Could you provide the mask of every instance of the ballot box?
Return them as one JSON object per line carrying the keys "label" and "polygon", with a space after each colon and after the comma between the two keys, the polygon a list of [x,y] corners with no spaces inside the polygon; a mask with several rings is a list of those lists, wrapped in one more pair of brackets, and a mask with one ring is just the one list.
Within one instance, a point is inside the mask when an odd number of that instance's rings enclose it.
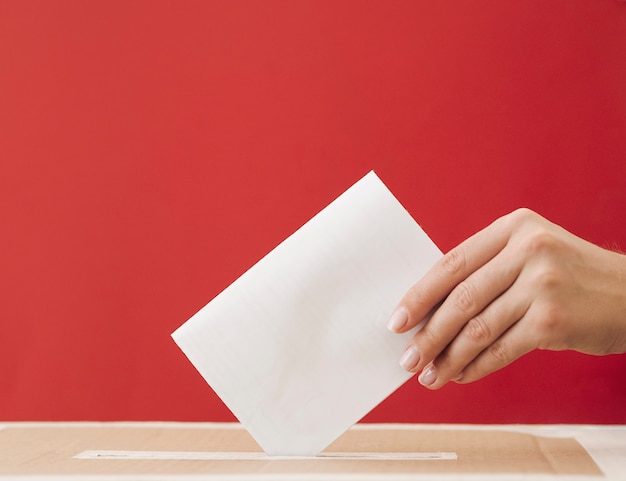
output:
{"label": "ballot box", "polygon": [[317,456],[267,456],[246,430],[236,423],[5,423],[0,426],[0,479],[186,479],[266,480],[271,479],[385,480],[434,479],[626,479],[626,426],[541,426],[362,424],[355,425]]}

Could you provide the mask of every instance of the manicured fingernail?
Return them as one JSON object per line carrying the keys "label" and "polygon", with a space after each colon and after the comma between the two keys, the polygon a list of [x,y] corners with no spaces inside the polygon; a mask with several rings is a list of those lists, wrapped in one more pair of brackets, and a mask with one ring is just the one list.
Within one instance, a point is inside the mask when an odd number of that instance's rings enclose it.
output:
{"label": "manicured fingernail", "polygon": [[391,317],[388,322],[387,327],[390,331],[396,332],[405,326],[408,321],[408,311],[403,307],[398,307],[393,313]]}
{"label": "manicured fingernail", "polygon": [[437,377],[435,369],[431,364],[423,371],[419,377],[419,383],[426,387],[431,385],[435,382]]}
{"label": "manicured fingernail", "polygon": [[414,369],[418,363],[420,356],[418,351],[415,345],[410,344],[406,349],[400,360],[400,364],[405,370],[410,371]]}

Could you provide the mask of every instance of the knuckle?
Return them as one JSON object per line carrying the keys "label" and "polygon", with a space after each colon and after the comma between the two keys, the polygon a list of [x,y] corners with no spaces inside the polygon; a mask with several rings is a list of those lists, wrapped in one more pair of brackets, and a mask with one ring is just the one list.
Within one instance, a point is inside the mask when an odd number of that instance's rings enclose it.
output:
{"label": "knuckle", "polygon": [[510,232],[518,239],[523,248],[532,250],[535,247],[541,250],[551,246],[556,239],[555,233],[551,223],[533,210],[526,208],[520,208],[505,216],[504,218]]}
{"label": "knuckle", "polygon": [[464,251],[458,247],[451,250],[442,257],[440,265],[444,272],[448,274],[455,274],[465,269],[466,263],[466,257]]}
{"label": "knuckle", "polygon": [[540,345],[561,334],[566,331],[563,321],[563,316],[560,307],[555,303],[551,301],[544,301],[540,310],[541,314],[537,318],[533,327],[538,336]]}
{"label": "knuckle", "polygon": [[526,236],[522,243],[522,247],[529,256],[539,255],[553,252],[560,248],[560,243],[558,238],[550,231],[542,227],[534,230]]}
{"label": "knuckle", "polygon": [[502,341],[497,341],[491,344],[487,350],[488,355],[492,357],[498,364],[504,365],[509,364],[511,360],[511,356],[506,346]]}
{"label": "knuckle", "polygon": [[410,301],[411,305],[416,306],[424,306],[429,304],[429,298],[426,292],[419,282],[411,287],[406,294],[406,298]]}
{"label": "knuckle", "polygon": [[[556,266],[552,265],[544,265],[535,272],[533,281],[539,292],[541,292],[547,298],[551,293],[556,291],[562,282],[562,274]],[[555,308],[549,302],[544,308],[551,311]]]}
{"label": "knuckle", "polygon": [[420,340],[420,344],[427,346],[436,346],[440,343],[441,337],[438,331],[432,327],[427,324],[420,332],[418,332],[417,336]]}
{"label": "knuckle", "polygon": [[537,213],[530,209],[525,207],[515,209],[509,216],[514,222],[517,225],[535,221],[539,216]]}
{"label": "knuckle", "polygon": [[423,359],[433,359],[438,356],[440,356],[445,349],[449,341],[446,338],[444,332],[437,328],[427,324],[424,328],[417,333],[415,338]]}
{"label": "knuckle", "polygon": [[510,213],[498,219],[498,222],[502,223],[503,226],[505,226],[507,231],[512,232],[519,230],[521,226],[526,226],[533,223],[537,219],[538,215],[533,211],[527,208],[518,208]]}
{"label": "knuckle", "polygon": [[461,312],[468,312],[473,310],[476,305],[476,294],[475,289],[471,283],[466,281],[457,285],[450,295],[451,300],[454,306]]}
{"label": "knuckle", "polygon": [[466,327],[467,333],[471,339],[475,342],[479,344],[485,344],[491,337],[491,330],[488,324],[482,315],[478,315],[473,318],[468,322]]}

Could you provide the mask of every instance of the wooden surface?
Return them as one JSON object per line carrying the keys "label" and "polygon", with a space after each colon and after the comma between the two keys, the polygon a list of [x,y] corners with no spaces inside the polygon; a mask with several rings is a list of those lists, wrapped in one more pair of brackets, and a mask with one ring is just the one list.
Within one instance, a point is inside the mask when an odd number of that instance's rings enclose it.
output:
{"label": "wooden surface", "polygon": [[[0,479],[98,478],[103,479],[179,479],[183,478],[244,480],[287,479],[342,479],[347,480],[404,479],[560,479],[626,479],[626,426],[539,426],[362,424],[354,427],[327,448],[326,452],[365,453],[364,459],[236,459],[190,460],[160,459],[76,459],[75,456],[86,450],[112,450],[129,451],[258,453],[260,449],[248,433],[237,424],[203,423],[5,423],[0,426]],[[402,459],[374,459],[366,453],[456,453],[457,459],[430,460]]]}

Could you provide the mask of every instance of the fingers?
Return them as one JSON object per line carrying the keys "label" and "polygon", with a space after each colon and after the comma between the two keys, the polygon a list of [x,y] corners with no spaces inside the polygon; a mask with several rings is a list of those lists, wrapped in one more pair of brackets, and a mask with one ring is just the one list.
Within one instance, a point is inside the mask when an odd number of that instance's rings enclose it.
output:
{"label": "fingers", "polygon": [[[505,249],[490,262],[477,270],[455,287],[422,330],[416,333],[400,362],[403,367],[412,372],[418,371],[442,354],[455,338],[464,332],[468,336],[461,336],[460,344],[454,349],[464,351],[464,360],[469,363],[487,344],[523,315],[523,308],[518,301],[515,307],[508,307],[508,303],[496,303],[487,308],[496,299],[509,289],[517,279],[522,268],[522,262],[509,250]],[[455,364],[446,368],[445,375],[448,379],[459,371],[465,364],[455,360]],[[467,340],[473,336],[480,338],[480,349]],[[493,319],[497,319],[497,324],[492,326]]]}
{"label": "fingers", "polygon": [[489,226],[468,239],[442,257],[424,277],[419,281],[404,295],[390,319],[388,325],[389,329],[395,332],[406,332],[422,322],[429,314],[458,284],[492,259],[505,247],[510,236],[510,222],[504,217],[497,220]]}
{"label": "fingers", "polygon": [[528,319],[525,317],[516,323],[499,338],[478,355],[460,374],[455,381],[461,384],[473,382],[478,380],[506,366],[536,348],[537,341],[531,336],[530,337],[526,326]]}
{"label": "fingers", "polygon": [[[469,320],[446,348],[424,371],[419,379],[422,384],[432,389],[438,389],[450,380],[460,381],[457,376],[462,375],[462,379],[466,380],[474,376],[483,376],[480,369],[486,369],[478,360],[482,354],[492,349],[494,357],[504,359],[510,357],[505,332],[514,332],[512,327],[525,316],[530,306],[530,299],[523,288],[517,283],[490,304],[482,311]],[[501,353],[504,348],[508,349],[505,355]],[[525,345],[521,350],[527,349]]]}

